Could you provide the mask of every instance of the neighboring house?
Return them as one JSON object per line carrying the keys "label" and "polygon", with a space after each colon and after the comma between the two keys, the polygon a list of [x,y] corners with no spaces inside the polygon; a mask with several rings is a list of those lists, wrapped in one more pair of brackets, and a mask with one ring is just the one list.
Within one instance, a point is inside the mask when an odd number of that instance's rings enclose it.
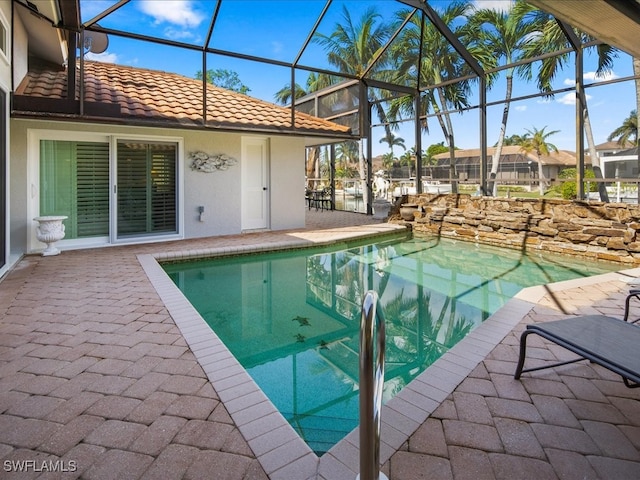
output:
{"label": "neighboring house", "polygon": [[637,149],[632,142],[626,142],[622,145],[616,141],[610,141],[598,145],[595,147],[602,166],[603,173],[606,178],[637,178],[639,173],[639,166]]}
{"label": "neighboring house", "polygon": [[605,155],[600,156],[602,167],[606,178],[634,179],[637,178],[640,171],[640,163],[638,159],[638,147],[632,147],[627,149],[621,150]]}
{"label": "neighboring house", "polygon": [[615,155],[622,151],[635,147],[632,142],[626,142],[622,145],[616,141],[608,141],[595,146],[596,151],[599,157],[600,158],[611,155]]}
{"label": "neighboring house", "polygon": [[[505,183],[525,182],[532,178],[538,178],[538,159],[535,152],[525,153],[520,146],[503,146],[497,176],[498,181]],[[455,163],[457,179],[465,180],[480,179],[480,148],[477,149],[460,149],[455,151]],[[541,156],[540,160],[543,166],[543,174],[548,181],[554,181],[562,169],[576,167],[576,158],[575,153],[562,150],[558,152],[554,152],[547,156]],[[445,179],[449,177],[450,154],[446,152],[434,156],[437,165],[433,167],[433,179]],[[487,169],[491,170],[491,160],[496,147],[489,147],[487,151],[488,164]]]}
{"label": "neighboring house", "polygon": [[[36,239],[34,217],[45,215],[65,215],[66,237],[56,245],[62,249],[235,234],[250,230],[299,228],[305,226],[304,169],[306,146],[353,138],[349,128],[282,107],[207,84],[205,89],[202,81],[162,72],[75,59],[75,35],[50,25],[57,24],[72,27],[77,18],[75,2],[37,1],[37,13],[21,3],[14,3],[13,35],[9,35],[11,2],[0,2],[0,32],[5,35],[0,54],[0,102],[4,113],[0,129],[10,140],[0,159],[11,164],[1,170],[10,180],[10,193],[1,192],[3,223],[11,228],[2,233],[4,261],[0,266],[0,275],[24,254],[39,251],[45,246]],[[14,87],[10,122],[7,108],[12,69]]]}

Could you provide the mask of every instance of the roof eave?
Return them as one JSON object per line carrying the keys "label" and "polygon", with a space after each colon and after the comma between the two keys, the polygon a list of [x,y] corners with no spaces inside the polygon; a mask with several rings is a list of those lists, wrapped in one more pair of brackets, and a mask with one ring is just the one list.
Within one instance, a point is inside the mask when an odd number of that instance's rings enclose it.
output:
{"label": "roof eave", "polygon": [[205,123],[193,121],[174,121],[163,119],[148,119],[136,117],[107,117],[99,115],[44,111],[16,110],[11,111],[12,118],[23,119],[73,122],[80,123],[102,124],[156,128],[179,129],[207,131],[220,131],[238,133],[256,133],[329,138],[340,140],[351,140],[359,138],[351,133],[313,129],[242,124],[244,125],[222,122],[209,122]]}

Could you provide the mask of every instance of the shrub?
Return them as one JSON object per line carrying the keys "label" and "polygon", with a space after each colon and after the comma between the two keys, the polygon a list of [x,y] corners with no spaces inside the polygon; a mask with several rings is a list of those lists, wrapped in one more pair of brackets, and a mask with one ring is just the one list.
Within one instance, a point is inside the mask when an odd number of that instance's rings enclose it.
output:
{"label": "shrub", "polygon": [[[553,187],[554,189],[559,188],[562,198],[567,199],[573,199],[577,198],[577,186],[575,180],[577,176],[577,168],[568,168],[563,170],[559,174],[559,178],[564,180],[560,187]],[[595,178],[595,175],[592,169],[585,169],[585,178]],[[598,190],[596,182],[589,182],[589,192],[595,192]],[[587,182],[584,181],[583,188],[586,192],[587,189]]]}

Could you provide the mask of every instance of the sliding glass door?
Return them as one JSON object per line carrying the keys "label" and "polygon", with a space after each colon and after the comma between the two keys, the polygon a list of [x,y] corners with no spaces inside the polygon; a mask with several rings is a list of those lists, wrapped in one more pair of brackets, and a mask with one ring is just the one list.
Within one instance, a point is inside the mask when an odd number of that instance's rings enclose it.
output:
{"label": "sliding glass door", "polygon": [[34,213],[41,216],[50,215],[64,215],[68,217],[64,222],[66,228],[65,243],[78,245],[108,243],[152,236],[170,236],[178,234],[178,142],[161,142],[117,139],[112,141],[104,137],[104,141],[79,141],[63,139],[43,139],[39,139],[39,199]]}
{"label": "sliding glass door", "polygon": [[177,165],[177,149],[175,143],[149,143],[125,141],[118,141],[117,149],[117,238],[173,233],[177,233],[177,199],[176,195]]}

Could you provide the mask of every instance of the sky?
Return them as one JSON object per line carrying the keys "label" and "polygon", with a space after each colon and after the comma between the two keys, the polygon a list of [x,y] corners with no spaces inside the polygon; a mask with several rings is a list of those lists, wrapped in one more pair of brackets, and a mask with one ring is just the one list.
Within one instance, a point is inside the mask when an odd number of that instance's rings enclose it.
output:
{"label": "sky", "polygon": [[[191,45],[194,49],[181,49],[110,35],[107,49],[99,54],[88,52],[86,58],[136,67],[173,72],[190,77],[203,70],[202,56],[196,47],[204,43],[216,5],[214,0],[134,0],[98,22],[100,26],[167,39]],[[223,0],[209,45],[219,49],[290,63],[298,58],[298,64],[330,68],[321,46],[311,41],[303,51],[302,47],[325,5],[325,0]],[[507,135],[522,134],[536,129],[554,133],[547,140],[560,149],[575,151],[576,140],[575,125],[575,93],[566,91],[549,100],[541,97],[511,102]],[[628,117],[635,104],[635,86],[632,81],[586,89],[589,112],[596,144],[607,142],[608,135]],[[223,69],[236,72],[243,84],[250,88],[249,95],[275,103],[275,93],[291,81],[291,69],[209,54],[206,69]],[[342,18],[344,5],[348,5],[353,20],[356,24],[365,9],[372,6],[387,20],[403,5],[389,0],[334,0],[317,30],[328,35]],[[460,148],[477,148],[479,144],[479,110],[473,109],[462,114],[453,114],[455,145]],[[632,57],[620,51],[611,72],[604,78],[596,79],[594,75],[596,58],[594,54],[586,55],[584,73],[586,83],[632,76]],[[487,133],[489,146],[497,142],[503,109],[501,104],[487,108]],[[84,23],[118,2],[113,0],[81,0],[81,16]],[[429,119],[429,131],[422,135],[422,149],[445,140],[436,120]],[[561,89],[575,85],[574,65],[570,62],[557,76],[554,88]],[[403,139],[407,149],[415,146],[415,135],[412,121],[400,125],[394,134]],[[384,132],[383,127],[375,127],[373,133],[372,148],[374,156],[389,152],[388,145],[379,141]],[[535,83],[515,79],[513,97],[536,94]],[[488,102],[504,99],[506,82],[502,77],[487,94]],[[476,7],[504,9],[510,5],[510,0],[475,0]],[[296,70],[296,83],[304,85],[307,72]],[[448,3],[443,0],[429,2],[436,10]],[[404,150],[395,146],[394,155],[399,156]],[[470,101],[477,105],[477,90]]]}

